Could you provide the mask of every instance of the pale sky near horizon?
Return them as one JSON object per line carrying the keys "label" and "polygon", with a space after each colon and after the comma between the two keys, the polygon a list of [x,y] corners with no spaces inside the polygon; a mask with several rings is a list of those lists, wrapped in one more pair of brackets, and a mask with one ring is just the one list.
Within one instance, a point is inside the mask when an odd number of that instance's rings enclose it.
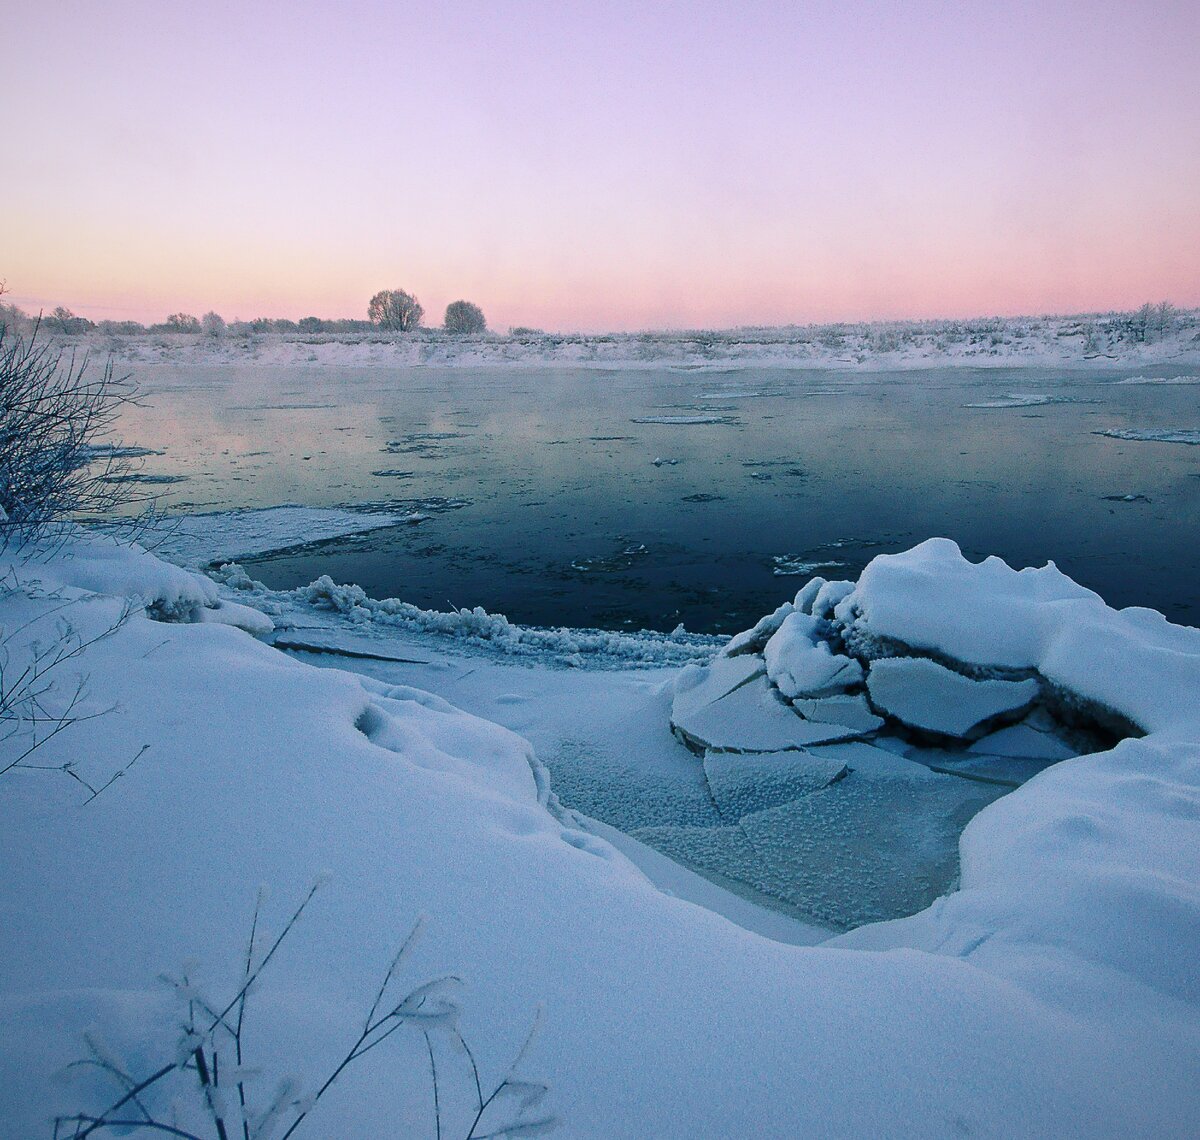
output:
{"label": "pale sky near horizon", "polygon": [[794,3],[385,3],[369,0],[275,3],[0,1],[4,135],[0,197],[0,272],[17,304],[34,311],[62,304],[93,318],[160,320],[167,312],[216,310],[227,317],[364,316],[369,295],[388,286],[416,292],[433,324],[451,299],[478,301],[493,328],[626,329],[1131,308],[1148,299],[1200,306],[1200,5],[1194,2]]}

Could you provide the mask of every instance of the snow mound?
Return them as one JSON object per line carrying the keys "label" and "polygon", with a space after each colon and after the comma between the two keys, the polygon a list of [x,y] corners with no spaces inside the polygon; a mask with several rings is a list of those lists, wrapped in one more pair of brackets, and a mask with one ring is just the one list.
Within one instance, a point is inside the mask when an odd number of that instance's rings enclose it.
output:
{"label": "snow mound", "polygon": [[82,593],[122,597],[162,621],[202,622],[232,625],[258,635],[270,633],[275,625],[261,611],[220,598],[216,584],[195,572],[163,562],[138,544],[122,542],[112,535],[88,533],[73,526],[52,540],[24,545],[13,562],[12,575],[25,586],[36,582],[41,591],[76,596]]}

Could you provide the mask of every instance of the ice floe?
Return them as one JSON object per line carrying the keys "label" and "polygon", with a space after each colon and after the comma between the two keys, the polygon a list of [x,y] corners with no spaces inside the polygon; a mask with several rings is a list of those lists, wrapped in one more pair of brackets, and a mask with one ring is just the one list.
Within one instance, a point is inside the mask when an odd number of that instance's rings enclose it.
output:
{"label": "ice floe", "polygon": [[1192,445],[1200,445],[1200,428],[1165,428],[1163,429],[1110,429],[1097,431],[1092,433],[1120,440],[1178,443]]}
{"label": "ice floe", "polygon": [[315,508],[289,505],[262,509],[244,509],[203,514],[160,516],[152,519],[139,530],[142,544],[164,558],[190,566],[203,567],[392,526],[404,521],[409,512],[374,512],[333,508]]}
{"label": "ice floe", "polygon": [[1068,395],[1056,395],[1041,393],[1012,393],[992,400],[968,403],[962,406],[973,409],[1000,409],[1034,407],[1057,404],[1090,403],[1094,401],[1080,397]]}
{"label": "ice floe", "polygon": [[673,425],[709,425],[732,424],[737,422],[736,417],[725,415],[661,415],[632,418],[630,422],[640,424]]}
{"label": "ice floe", "polygon": [[1117,385],[1125,385],[1142,386],[1146,385],[1161,386],[1173,386],[1178,385],[1183,386],[1200,384],[1200,375],[1178,375],[1170,377],[1152,377],[1139,375],[1116,381]]}

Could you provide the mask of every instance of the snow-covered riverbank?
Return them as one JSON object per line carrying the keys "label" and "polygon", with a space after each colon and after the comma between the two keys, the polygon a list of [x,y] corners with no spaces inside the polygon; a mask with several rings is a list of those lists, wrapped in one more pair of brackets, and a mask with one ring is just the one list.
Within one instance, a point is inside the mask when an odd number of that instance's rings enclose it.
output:
{"label": "snow-covered riverbank", "polygon": [[[1147,735],[1052,767],[977,815],[963,837],[962,887],[919,914],[808,946],[821,932],[756,912],[560,809],[540,758],[552,721],[575,724],[581,749],[603,736],[597,779],[618,780],[652,755],[682,771],[696,760],[668,733],[673,668],[562,669],[561,654],[511,656],[502,645],[342,612],[330,603],[214,583],[84,536],[9,563],[1,611],[11,678],[52,644],[89,643],[50,673],[42,711],[54,717],[78,690],[72,724],[0,779],[3,955],[0,959],[0,1136],[48,1135],[55,1114],[103,1108],[123,1089],[96,1065],[64,1085],[54,1075],[87,1053],[83,1033],[136,1078],[179,1055],[178,1011],[156,977],[182,971],[215,1000],[237,992],[258,885],[270,887],[261,920],[275,933],[318,875],[332,874],[257,984],[247,1015],[247,1064],[265,1071],[245,1085],[254,1104],[270,1103],[278,1076],[296,1075],[310,1095],[352,1042],[391,957],[420,913],[426,932],[402,963],[408,988],[447,972],[465,978],[460,1025],[488,1088],[503,1076],[540,1005],[544,1024],[515,1075],[551,1085],[545,1102],[569,1137],[1187,1135],[1199,1112],[1200,1000],[1194,965],[1200,941],[1200,634],[1145,611],[1114,612],[1058,575],[968,564],[942,545],[876,561],[858,583],[856,629],[964,664],[1039,674],[1136,724]],[[429,1058],[420,1029],[409,1026],[346,1072],[315,1109],[308,1135],[435,1134]],[[431,1031],[445,1135],[466,1135],[476,1096],[469,1066],[445,1027]],[[232,626],[268,636],[262,608],[305,659],[357,669],[313,668]],[[147,1103],[191,1129],[206,1127],[203,1102]],[[258,546],[289,537],[278,518]],[[30,727],[13,719],[7,756]],[[370,656],[312,654],[323,646]]]}
{"label": "snow-covered riverbank", "polygon": [[1200,311],[1175,312],[1164,329],[1147,329],[1140,314],[1022,317],[608,334],[524,332],[513,335],[456,336],[425,329],[402,335],[379,332],[346,334],[261,333],[218,337],[195,334],[107,335],[98,331],[68,340],[83,348],[106,353],[127,364],[173,363],[179,365],[252,363],[278,366],[333,365],[348,367],[579,367],[633,369],[727,370],[748,367],[856,369],[868,371],[939,367],[1101,367],[1108,364],[1200,363]]}

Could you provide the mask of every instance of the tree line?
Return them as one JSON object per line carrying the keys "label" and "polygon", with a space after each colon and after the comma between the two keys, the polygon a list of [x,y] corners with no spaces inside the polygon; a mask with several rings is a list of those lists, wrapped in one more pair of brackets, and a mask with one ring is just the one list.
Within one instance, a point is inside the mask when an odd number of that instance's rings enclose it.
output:
{"label": "tree line", "polygon": [[[267,333],[358,333],[376,330],[410,332],[422,326],[426,311],[415,296],[403,290],[396,289],[377,292],[368,303],[367,319],[331,319],[309,316],[297,320],[261,317],[248,321],[237,320],[229,322],[213,310],[200,317],[184,312],[171,313],[164,321],[147,325],[137,321],[92,320],[76,314],[64,306],[58,306],[49,313],[34,317],[13,305],[0,304],[0,329],[26,332],[37,323],[45,332],[73,335],[96,331],[107,334],[128,335],[168,333],[203,334],[213,336]],[[473,302],[457,300],[447,305],[442,324],[443,331],[458,335],[481,335],[488,331],[483,310]]]}

